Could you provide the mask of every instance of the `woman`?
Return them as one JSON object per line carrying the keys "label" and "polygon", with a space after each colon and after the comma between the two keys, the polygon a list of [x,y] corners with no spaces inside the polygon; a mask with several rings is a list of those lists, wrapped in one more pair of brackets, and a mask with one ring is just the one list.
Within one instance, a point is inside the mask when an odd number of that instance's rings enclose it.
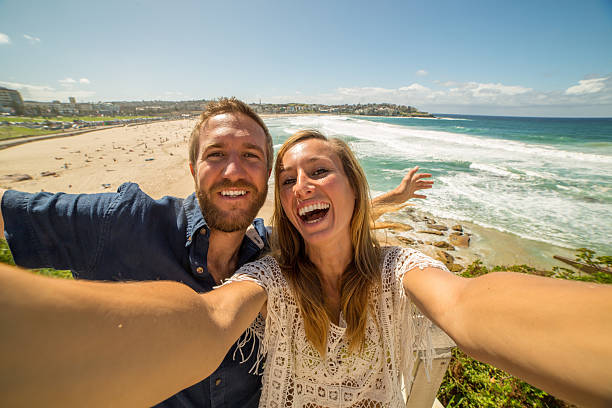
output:
{"label": "woman", "polygon": [[353,154],[345,143],[336,139],[328,140],[317,131],[301,131],[292,136],[279,150],[275,167],[275,207],[274,224],[280,251],[277,259],[268,256],[239,270],[229,282],[246,281],[255,282],[267,291],[268,301],[260,314],[267,315],[265,325],[262,320],[255,322],[253,329],[263,342],[260,352],[268,354],[264,375],[260,406],[308,406],[404,406],[401,380],[403,376],[408,389],[412,381],[413,350],[416,345],[431,351],[427,330],[430,320],[416,314],[403,288],[402,280],[405,273],[412,269],[435,268],[438,273],[448,274],[444,265],[415,251],[396,248],[380,249],[369,227],[370,211],[366,177]]}
{"label": "woman", "polygon": [[[562,398],[589,406],[608,406],[612,400],[612,347],[608,344],[612,336],[612,288],[511,273],[496,273],[472,279],[459,278],[445,270],[444,266],[415,251],[397,248],[379,248],[370,232],[367,187],[363,172],[345,143],[327,139],[314,131],[298,132],[281,147],[275,168],[275,223],[280,249],[278,260],[268,256],[238,271],[230,281],[211,293],[199,295],[174,282],[116,284],[51,280],[0,269],[0,322],[2,326],[0,393],[6,402],[22,402],[33,381],[47,402],[63,399],[64,405],[150,405],[210,374],[241,333],[260,315],[249,329],[262,339],[262,356],[267,353],[261,406],[401,406],[401,378],[409,386],[414,347],[429,349],[427,331],[431,320],[448,333],[464,351],[476,358],[506,370]],[[147,337],[153,331],[164,336]],[[67,401],[66,384],[71,392]],[[61,349],[67,343],[75,347]]]}

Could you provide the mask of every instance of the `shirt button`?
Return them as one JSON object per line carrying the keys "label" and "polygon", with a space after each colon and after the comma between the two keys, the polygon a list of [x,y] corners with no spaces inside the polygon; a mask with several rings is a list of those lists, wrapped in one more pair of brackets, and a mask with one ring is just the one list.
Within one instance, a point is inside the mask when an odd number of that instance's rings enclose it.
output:
{"label": "shirt button", "polygon": [[196,270],[198,274],[202,274],[204,270],[203,267],[199,266],[201,267],[197,267]]}
{"label": "shirt button", "polygon": [[218,377],[215,381],[215,385],[218,386],[221,384],[221,379],[219,378]]}

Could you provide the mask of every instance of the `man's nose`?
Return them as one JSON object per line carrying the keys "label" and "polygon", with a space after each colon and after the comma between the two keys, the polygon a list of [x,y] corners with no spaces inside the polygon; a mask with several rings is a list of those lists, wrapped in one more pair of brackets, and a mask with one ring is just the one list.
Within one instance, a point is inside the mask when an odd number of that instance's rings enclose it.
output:
{"label": "man's nose", "polygon": [[246,172],[244,168],[243,164],[238,155],[230,155],[226,163],[223,174],[225,178],[232,180],[237,179],[243,179]]}

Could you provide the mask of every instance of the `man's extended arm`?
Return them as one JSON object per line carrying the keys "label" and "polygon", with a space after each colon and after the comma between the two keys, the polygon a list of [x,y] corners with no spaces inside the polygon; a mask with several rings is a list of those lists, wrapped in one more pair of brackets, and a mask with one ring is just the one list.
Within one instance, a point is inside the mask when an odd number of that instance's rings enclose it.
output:
{"label": "man's extended arm", "polygon": [[568,281],[507,272],[487,274],[476,278],[461,278],[436,268],[414,269],[405,274],[404,286],[420,309],[452,337],[460,348],[473,357],[507,371],[556,396],[577,404],[592,407],[612,407],[612,316],[612,286]]}
{"label": "man's extended arm", "polygon": [[419,167],[415,165],[404,177],[398,186],[390,191],[372,199],[372,217],[374,221],[387,212],[391,212],[396,211],[406,205],[405,202],[413,198],[417,198],[426,199],[425,195],[415,193],[419,190],[432,188],[434,182],[431,180],[423,180],[432,176],[428,173],[417,173]]}
{"label": "man's extended arm", "polygon": [[236,282],[201,296],[186,286],[175,282],[107,283],[46,278],[0,263],[0,362],[0,406],[102,406],[151,406],[206,377],[216,369],[231,346],[259,312],[266,299],[265,291],[253,282]]}

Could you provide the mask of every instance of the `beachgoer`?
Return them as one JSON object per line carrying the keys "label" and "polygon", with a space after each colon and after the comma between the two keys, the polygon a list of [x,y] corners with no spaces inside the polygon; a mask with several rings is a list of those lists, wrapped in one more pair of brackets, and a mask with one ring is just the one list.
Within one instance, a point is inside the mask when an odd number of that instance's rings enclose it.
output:
{"label": "beachgoer", "polygon": [[[0,338],[0,379],[0,397],[9,402],[77,402],[89,405],[145,405],[212,371],[246,327],[263,341],[258,356],[267,355],[260,406],[400,406],[402,379],[409,387],[414,347],[428,349],[427,335],[431,320],[448,333],[463,350],[478,359],[500,367],[561,398],[580,405],[603,408],[612,404],[612,348],[609,341],[612,336],[612,287],[513,273],[493,273],[468,280],[451,274],[442,265],[411,249],[379,248],[370,233],[366,182],[360,167],[344,142],[325,139],[314,131],[300,132],[281,147],[275,168],[275,225],[281,249],[277,259],[267,256],[244,266],[220,288],[199,296],[177,282],[105,283],[49,279],[0,266],[0,324],[7,333]],[[61,349],[69,340],[80,347]],[[36,382],[37,393],[26,393]],[[245,338],[239,350],[247,352]],[[94,386],[100,380],[104,389]],[[429,359],[427,351],[419,357]],[[60,391],[69,389],[69,397]]]}
{"label": "beachgoer", "polygon": [[[195,193],[184,199],[169,196],[155,201],[132,183],[122,184],[116,193],[88,194],[73,194],[29,193],[0,190],[1,198],[0,230],[5,234],[16,263],[27,268],[52,267],[59,269],[70,269],[77,278],[118,281],[127,280],[169,280],[181,282],[198,292],[207,292],[247,262],[254,260],[268,248],[268,232],[261,219],[254,219],[265,199],[273,158],[272,139],[263,121],[249,106],[234,98],[224,99],[208,105],[193,130],[189,148],[190,169],[195,181]],[[211,376],[188,388],[159,405],[166,407],[257,407],[261,386],[260,376],[249,374],[248,364],[239,364],[233,357],[236,348],[232,347],[220,366]],[[417,173],[417,168],[411,170],[397,188],[375,199],[374,203],[399,204],[412,197],[421,198],[415,191],[431,187],[430,175]],[[248,345],[256,348],[258,343],[253,342]]]}

